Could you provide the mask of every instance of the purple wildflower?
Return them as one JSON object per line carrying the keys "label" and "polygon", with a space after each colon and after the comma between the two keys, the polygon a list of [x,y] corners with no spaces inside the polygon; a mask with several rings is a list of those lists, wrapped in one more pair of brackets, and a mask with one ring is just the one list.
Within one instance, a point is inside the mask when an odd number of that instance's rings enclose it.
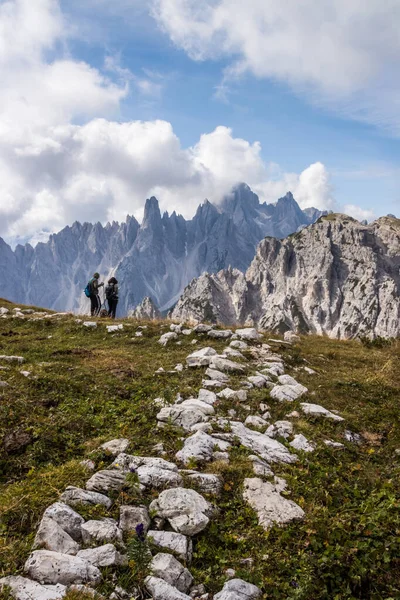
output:
{"label": "purple wildflower", "polygon": [[144,529],[144,525],[141,523],[139,523],[136,527],[135,529],[137,536],[140,541],[144,541],[145,537]]}
{"label": "purple wildflower", "polygon": [[129,469],[130,473],[134,474],[135,472],[136,474],[136,469],[134,467],[130,467]]}

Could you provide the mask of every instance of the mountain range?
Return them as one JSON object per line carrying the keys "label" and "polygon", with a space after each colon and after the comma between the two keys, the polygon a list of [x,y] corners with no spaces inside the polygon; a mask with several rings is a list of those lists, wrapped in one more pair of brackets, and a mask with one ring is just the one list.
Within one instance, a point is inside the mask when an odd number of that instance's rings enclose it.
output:
{"label": "mountain range", "polygon": [[15,251],[0,238],[0,285],[3,295],[13,302],[37,305],[57,310],[86,311],[89,303],[82,292],[89,278],[97,271],[106,279],[113,274],[120,282],[120,315],[126,314],[148,296],[163,312],[174,305],[189,282],[203,273],[215,273],[229,266],[244,272],[253,259],[257,245],[265,236],[282,238],[312,223],[324,213],[313,208],[302,211],[290,192],[273,204],[260,203],[258,196],[245,184],[239,184],[218,206],[206,201],[200,205],[192,219],[187,220],[174,212],[161,214],[157,199],[153,197],[146,201],[142,224],[129,215],[124,223],[93,224],[77,222],[50,236],[46,243],[38,243],[35,248],[29,244],[16,246]]}
{"label": "mountain range", "polygon": [[230,267],[215,274],[203,274],[189,284],[171,314],[173,319],[216,322],[228,325],[242,324],[255,325],[264,330],[283,332],[290,330],[306,333],[325,334],[336,338],[373,337],[398,337],[400,333],[400,220],[391,216],[383,217],[369,225],[361,223],[346,215],[331,214],[319,218],[316,223],[282,240],[266,236],[259,244],[254,258],[246,273]]}

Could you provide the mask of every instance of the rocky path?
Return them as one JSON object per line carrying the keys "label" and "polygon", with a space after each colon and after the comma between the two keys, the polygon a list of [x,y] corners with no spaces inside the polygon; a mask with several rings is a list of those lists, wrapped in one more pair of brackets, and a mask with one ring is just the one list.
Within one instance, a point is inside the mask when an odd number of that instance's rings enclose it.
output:
{"label": "rocky path", "polygon": [[[129,563],[125,544],[133,531],[141,539],[151,540],[151,547],[155,548],[145,584],[149,596],[155,600],[211,599],[201,581],[194,581],[190,568],[195,536],[206,529],[217,513],[222,481],[218,475],[201,471],[211,461],[229,461],[232,445],[238,443],[247,450],[255,476],[243,480],[243,498],[257,514],[259,523],[264,529],[302,519],[306,516],[295,500],[289,500],[282,494],[287,488],[286,481],[274,473],[280,464],[291,465],[298,460],[298,452],[313,452],[316,444],[295,432],[295,422],[300,413],[290,410],[290,403],[306,395],[309,390],[285,372],[284,360],[276,350],[282,342],[274,339],[263,345],[260,334],[252,328],[231,331],[217,330],[200,323],[193,332],[201,336],[202,347],[189,355],[185,365],[177,365],[175,370],[198,369],[204,370],[204,379],[196,397],[184,398],[179,395],[173,404],[166,403],[162,397],[153,400],[160,407],[157,416],[158,427],[178,426],[185,432],[182,448],[175,454],[175,463],[165,459],[162,444],[156,446],[157,456],[138,456],[125,453],[130,442],[126,439],[111,440],[102,446],[114,459],[106,468],[91,474],[84,489],[68,486],[57,501],[46,509],[36,534],[31,553],[26,563],[24,576],[9,576],[0,580],[0,585],[8,585],[17,600],[54,600],[64,597],[68,590],[87,591],[98,597],[95,587],[102,581],[104,567],[109,578],[113,568]],[[107,518],[85,520],[79,512],[80,507],[101,505],[110,510],[113,494],[122,490],[128,481],[135,482],[137,494],[154,489],[159,494],[147,507],[141,502],[121,506],[118,520]],[[262,597],[262,591],[252,584],[236,578],[234,572],[226,573],[231,577],[213,600],[249,600]],[[247,403],[253,389],[268,389],[270,401],[288,403],[287,419],[271,423],[270,406],[263,401],[254,415]],[[301,401],[300,408],[304,414],[340,421],[341,417],[316,404]],[[171,325],[171,331],[160,338],[159,343],[168,349],[168,344],[179,343],[179,337],[193,333],[181,325]],[[220,413],[221,403],[237,402],[249,413],[244,420],[237,417],[237,411],[232,407],[227,416]],[[124,590],[117,587],[108,600],[120,600],[136,597],[134,590]],[[226,339],[227,346],[220,355],[210,344],[213,339]],[[2,360],[23,363],[23,357],[2,356]],[[326,440],[333,450],[340,444]],[[86,461],[87,469],[94,468],[93,462]],[[294,338],[288,334],[286,342],[290,344]]]}

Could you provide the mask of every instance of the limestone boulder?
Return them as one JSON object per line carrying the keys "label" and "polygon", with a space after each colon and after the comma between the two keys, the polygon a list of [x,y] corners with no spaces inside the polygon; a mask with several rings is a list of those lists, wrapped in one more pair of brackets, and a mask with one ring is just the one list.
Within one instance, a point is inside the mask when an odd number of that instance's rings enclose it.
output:
{"label": "limestone boulder", "polygon": [[254,585],[246,582],[240,579],[231,579],[225,583],[222,591],[214,596],[214,600],[256,600],[262,596],[262,593],[260,589]]}
{"label": "limestone boulder", "polygon": [[152,530],[148,530],[148,537],[152,542],[153,545],[161,549],[167,550],[174,553],[183,560],[189,563],[191,562],[193,550],[192,540],[187,536],[175,532]]}
{"label": "limestone boulder", "polygon": [[98,547],[85,549],[78,552],[77,557],[81,558],[87,561],[91,564],[97,567],[105,567],[126,565],[128,561],[126,556],[120,554],[114,545],[109,543]]}
{"label": "limestone boulder", "polygon": [[59,524],[48,516],[43,516],[35,537],[33,547],[35,550],[40,548],[64,554],[76,555],[80,549],[80,545],[66,532],[61,528]]}
{"label": "limestone boulder", "polygon": [[6,585],[11,591],[12,597],[16,600],[58,600],[64,597],[67,590],[66,586],[60,584],[54,585],[42,585],[25,577],[17,576],[9,576],[0,579],[0,592]]}
{"label": "limestone boulder", "polygon": [[24,570],[28,576],[42,584],[59,584],[68,585],[76,583],[87,583],[98,584],[101,580],[101,574],[98,568],[93,566],[87,561],[78,557],[45,550],[40,550],[32,552],[25,564]]}
{"label": "limestone boulder", "polygon": [[305,515],[303,510],[294,502],[283,497],[280,493],[279,488],[270,482],[266,482],[259,478],[249,478],[245,479],[243,497],[258,514],[259,523],[263,528],[267,530],[274,524],[282,525],[297,520],[302,520]]}
{"label": "limestone boulder", "polygon": [[87,505],[103,505],[107,508],[110,508],[112,504],[112,500],[106,496],[102,494],[85,490],[72,486],[68,486],[65,491],[60,497],[61,501],[68,505],[75,506],[80,504]]}
{"label": "limestone boulder", "polygon": [[200,367],[209,365],[213,357],[217,355],[217,353],[215,349],[211,347],[205,347],[189,355],[186,359],[187,365],[190,367]]}
{"label": "limestone boulder", "polygon": [[81,528],[82,532],[82,540],[85,545],[102,544],[117,542],[122,542],[122,532],[119,528],[116,521],[110,518],[106,518],[99,520],[90,520],[84,523]]}
{"label": "limestone boulder", "polygon": [[97,472],[87,481],[86,486],[87,490],[95,492],[104,492],[117,491],[121,490],[125,483],[126,479],[124,474],[117,470],[102,470]]}
{"label": "limestone boulder", "polygon": [[162,579],[183,593],[187,593],[192,585],[193,581],[193,578],[190,572],[174,557],[170,554],[162,553],[158,553],[153,558],[150,565],[150,571],[153,577],[156,577]]}
{"label": "limestone boulder", "polygon": [[211,504],[204,499],[204,497],[194,490],[183,488],[177,488],[163,491],[158,498],[150,504],[150,511],[154,511],[159,517],[167,519],[174,530],[185,535],[193,536],[203,530],[208,525],[210,517],[214,514],[214,509]]}
{"label": "limestone boulder", "polygon": [[120,513],[119,526],[122,531],[127,533],[128,532],[134,531],[137,525],[142,524],[146,533],[150,527],[151,521],[148,510],[146,506],[142,505],[143,506],[120,506]]}
{"label": "limestone boulder", "polygon": [[81,526],[84,522],[83,517],[66,504],[61,502],[56,502],[49,506],[45,511],[43,517],[51,518],[54,521],[68,534],[77,542],[81,542]]}
{"label": "limestone boulder", "polygon": [[316,404],[310,403],[304,403],[304,402],[300,405],[303,412],[307,415],[325,418],[339,422],[344,421],[344,419],[340,416],[335,414],[321,406]]}
{"label": "limestone boulder", "polygon": [[181,592],[176,588],[162,579],[150,576],[145,579],[145,584],[148,591],[152,596],[153,600],[191,600],[191,597]]}

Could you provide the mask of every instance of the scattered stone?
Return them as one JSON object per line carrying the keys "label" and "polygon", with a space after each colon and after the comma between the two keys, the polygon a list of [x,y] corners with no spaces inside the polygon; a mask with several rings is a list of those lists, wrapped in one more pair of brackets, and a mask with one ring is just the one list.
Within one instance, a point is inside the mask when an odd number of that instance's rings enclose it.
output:
{"label": "scattered stone", "polygon": [[170,584],[163,579],[151,576],[146,578],[145,583],[147,589],[152,596],[153,600],[191,600],[190,596],[186,595]]}
{"label": "scattered stone", "polygon": [[208,366],[213,358],[217,355],[217,353],[214,348],[209,347],[205,347],[189,355],[186,359],[186,361],[189,367],[195,367]]}
{"label": "scattered stone", "polygon": [[205,387],[213,388],[217,389],[223,387],[224,385],[225,384],[217,380],[202,380],[202,386]]}
{"label": "scattered stone", "polygon": [[249,429],[239,422],[231,422],[232,433],[239,438],[241,444],[261,457],[268,462],[278,462],[290,464],[295,462],[298,460],[296,455],[290,453],[288,449],[284,445],[277,441],[262,433]]}
{"label": "scattered stone", "polygon": [[102,543],[106,544],[117,541],[118,542],[122,542],[122,532],[119,528],[116,521],[110,518],[104,518],[101,520],[90,520],[84,523],[81,528],[83,541],[86,545]]}
{"label": "scattered stone", "polygon": [[194,332],[197,333],[207,333],[212,330],[212,326],[200,323],[194,327]]}
{"label": "scattered stone", "polygon": [[234,578],[236,574],[236,571],[234,569],[230,568],[227,568],[224,573],[227,578],[230,579]]}
{"label": "scattered stone", "polygon": [[197,339],[193,339],[191,342],[192,345],[195,345],[199,342],[198,341]]}
{"label": "scattered stone", "polygon": [[230,380],[229,376],[222,372],[214,369],[208,368],[207,367],[206,374],[210,379],[218,381],[222,383],[226,383]]}
{"label": "scattered stone", "polygon": [[232,335],[232,331],[230,330],[212,330],[208,332],[208,336],[214,339],[227,339],[231,337]]}
{"label": "scattered stone", "polygon": [[248,348],[248,344],[246,342],[238,340],[232,340],[229,345],[232,349],[233,348],[240,350],[245,350]]}
{"label": "scattered stone", "polygon": [[174,370],[177,372],[181,372],[185,369],[184,368],[183,364],[180,363],[176,365]]}
{"label": "scattered stone", "polygon": [[182,470],[181,472],[186,476],[188,480],[196,484],[199,490],[203,493],[217,496],[221,491],[222,487],[222,483],[220,477],[216,475],[212,474],[204,473],[200,473],[196,471],[190,470]]}
{"label": "scattered stone", "polygon": [[269,465],[265,461],[261,460],[258,456],[254,455],[250,455],[248,458],[250,459],[253,464],[253,472],[257,475],[266,477],[273,476],[273,473]]}
{"label": "scattered stone", "polygon": [[291,342],[275,339],[270,339],[272,338],[268,339],[268,342],[274,344],[279,345],[288,346],[288,347],[292,345]]}
{"label": "scattered stone", "polygon": [[291,422],[282,420],[284,421],[276,421],[274,424],[270,425],[265,434],[272,438],[281,437],[288,439],[292,435],[293,431],[293,426]]}
{"label": "scattered stone", "polygon": [[261,370],[261,373],[267,375],[271,375],[277,377],[280,375],[284,374],[284,368],[282,363],[271,363],[268,367]]}
{"label": "scattered stone", "polygon": [[155,373],[156,374],[161,374],[165,372],[164,368],[160,367]]}
{"label": "scattered stone", "polygon": [[87,561],[78,557],[45,550],[39,550],[31,553],[26,562],[24,569],[28,576],[42,584],[59,584],[68,585],[76,583],[87,583],[98,584],[101,579],[101,574],[98,568],[93,566]]}
{"label": "scattered stone", "polygon": [[64,554],[76,555],[80,549],[80,545],[72,539],[72,537],[61,528],[59,524],[48,516],[44,515],[42,519],[36,534],[33,545],[33,549],[43,549]]}
{"label": "scattered stone", "polygon": [[271,419],[271,413],[268,411],[266,411],[266,412],[262,414],[262,418],[267,421]]}
{"label": "scattered stone", "polygon": [[241,340],[252,341],[256,341],[262,338],[262,335],[254,328],[245,328],[243,329],[237,329],[235,333]]}
{"label": "scattered stone", "polygon": [[16,453],[26,448],[33,440],[32,434],[22,430],[20,430],[15,432],[9,433],[4,436],[3,442],[4,450],[9,454]]}
{"label": "scattered stone", "polygon": [[[343,435],[346,440],[346,441],[357,444],[361,444],[362,442],[362,438],[360,434],[356,433],[353,432],[349,430],[345,430]],[[344,420],[345,419],[339,418],[340,420]]]}
{"label": "scattered stone", "polygon": [[295,385],[276,385],[270,392],[270,397],[281,402],[287,401],[291,402],[297,399],[309,391],[307,388],[299,384]]}
{"label": "scattered stone", "polygon": [[258,388],[268,387],[272,387],[275,385],[267,377],[261,374],[255,376],[251,376],[247,378],[250,383],[254,386]]}
{"label": "scattered stone", "polygon": [[151,525],[151,520],[146,506],[140,505],[142,506],[120,506],[120,513],[119,526],[122,531],[126,533],[129,532],[134,531],[137,525],[142,524],[146,533]]}
{"label": "scattered stone", "polygon": [[289,375],[285,374],[284,375],[280,375],[278,378],[279,383],[282,385],[286,385],[295,386],[300,385],[294,378]]}
{"label": "scattered stone", "polygon": [[97,472],[87,481],[86,485],[86,489],[93,492],[108,492],[114,490],[118,491],[121,490],[125,483],[126,479],[125,475],[117,470],[102,470]]}
{"label": "scattered stone", "polygon": [[143,332],[141,331],[136,331],[135,333],[135,337],[143,337]]}
{"label": "scattered stone", "polygon": [[219,461],[227,463],[231,462],[230,461],[229,453],[228,452],[216,451],[214,451],[212,457],[214,461]]}
{"label": "scattered stone", "polygon": [[210,461],[213,456],[213,452],[217,446],[220,450],[224,452],[230,447],[229,443],[218,439],[200,431],[187,438],[182,449],[176,453],[176,458],[185,464],[189,464],[193,459],[201,461]]}
{"label": "scattered stone", "polygon": [[112,333],[120,331],[124,329],[124,328],[123,324],[120,324],[116,325],[112,325],[106,326],[107,331],[108,333]]}
{"label": "scattered stone", "polygon": [[148,533],[148,537],[156,547],[169,550],[178,556],[183,560],[190,563],[192,558],[192,542],[190,538],[181,534],[173,532],[150,530]]}
{"label": "scattered stone", "polygon": [[295,520],[299,520],[303,519],[305,515],[303,510],[294,502],[283,497],[278,490],[276,486],[268,482],[265,482],[259,478],[247,478],[244,483],[244,490],[243,497],[258,514],[259,523],[266,531],[274,524],[285,524]]}
{"label": "scattered stone", "polygon": [[195,598],[196,599],[200,598],[202,600],[208,600],[209,595],[207,594],[206,593],[206,589],[203,583],[195,586],[191,588],[190,594],[191,598]]}
{"label": "scattered stone", "polygon": [[325,445],[330,446],[328,447],[339,448],[343,448],[345,447],[344,444],[330,440],[324,440]]}
{"label": "scattered stone", "polygon": [[209,423],[198,423],[194,425],[193,425],[190,430],[192,432],[202,431],[208,433],[212,433],[213,429],[212,425]]}
{"label": "scattered stone", "polygon": [[190,572],[174,557],[170,554],[162,553],[158,553],[153,558],[150,565],[150,570],[153,576],[162,579],[183,593],[187,593],[193,582],[193,578]]}
{"label": "scattered stone", "polygon": [[300,341],[300,337],[297,335],[292,331],[288,331],[284,333],[284,340],[291,343]]}
{"label": "scattered stone", "polygon": [[176,332],[172,332],[172,331],[162,335],[159,340],[159,343],[164,347],[171,341],[176,340],[178,339],[178,335]]}
{"label": "scattered stone", "polygon": [[21,373],[20,374],[27,378],[32,374],[30,373],[32,372],[23,370],[19,372]]}
{"label": "scattered stone", "polygon": [[89,328],[97,328],[97,323],[93,321],[85,321],[84,323],[83,321],[83,326]]}
{"label": "scattered stone", "polygon": [[128,447],[130,443],[130,440],[123,438],[121,439],[115,439],[108,442],[101,444],[100,448],[108,452],[114,456],[116,456],[120,453],[124,452]]}
{"label": "scattered stone", "polygon": [[247,399],[247,394],[246,390],[239,390],[235,391],[229,388],[226,388],[220,392],[216,395],[220,398],[228,400],[237,400],[240,402],[246,401]]}
{"label": "scattered stone", "polygon": [[307,374],[312,375],[316,375],[317,373],[316,371],[311,368],[310,368],[306,366],[304,366],[303,369]]}
{"label": "scattered stone", "polygon": [[308,403],[301,403],[301,408],[303,412],[307,415],[326,418],[336,421],[344,421],[344,418],[340,417],[341,416],[335,414],[321,406],[316,404]]}
{"label": "scattered stone", "polygon": [[158,498],[150,504],[150,511],[154,511],[157,515],[168,520],[171,526],[176,532],[191,536],[196,534],[203,530],[207,526],[214,511],[213,507],[195,490],[183,488],[176,488],[161,492]]}
{"label": "scattered stone", "polygon": [[87,561],[91,564],[97,567],[104,567],[126,565],[127,563],[127,557],[119,553],[113,544],[106,544],[99,547],[81,550],[78,552],[77,556]]}
{"label": "scattered stone", "polygon": [[219,356],[213,356],[210,363],[210,367],[224,372],[242,373],[245,372],[245,367],[237,363]]}
{"label": "scattered stone", "polygon": [[215,393],[211,391],[204,389],[200,389],[198,395],[198,399],[203,402],[208,404],[213,405],[217,402],[217,397]]}
{"label": "scattered stone", "polygon": [[294,448],[294,449],[303,451],[309,453],[314,451],[315,449],[314,445],[309,442],[305,436],[301,434],[297,434],[289,445]]}
{"label": "scattered stone", "polygon": [[170,331],[174,332],[178,334],[180,334],[182,332],[182,328],[183,328],[182,324],[171,324],[170,327]]}
{"label": "scattered stone", "polygon": [[8,314],[9,313],[9,309],[8,309],[4,307],[0,307],[0,316],[3,316]]}
{"label": "scattered stone", "polygon": [[5,362],[22,364],[25,360],[23,357],[17,356],[0,355],[0,361],[5,361]]}
{"label": "scattered stone", "polygon": [[286,417],[291,418],[300,418],[300,414],[297,410],[291,412],[287,414],[286,413]]}
{"label": "scattered stone", "polygon": [[83,517],[66,504],[61,502],[56,502],[49,506],[45,511],[43,517],[51,519],[56,523],[75,541],[80,542],[82,537],[81,534],[81,527],[84,522]]}
{"label": "scattered stone", "polygon": [[182,332],[182,334],[186,336],[190,336],[193,332],[193,330],[191,329],[183,329]]}
{"label": "scattered stone", "polygon": [[173,405],[162,408],[160,412],[157,415],[157,420],[166,423],[170,423],[176,426],[181,427],[186,431],[190,431],[192,426],[198,423],[206,422],[208,418],[205,412],[196,406]]}
{"label": "scattered stone", "polygon": [[234,409],[229,409],[228,412],[228,416],[233,419],[234,418],[237,416],[237,411]]}
{"label": "scattered stone", "polygon": [[261,597],[262,593],[260,589],[254,585],[246,582],[240,579],[232,579],[224,584],[222,591],[218,593],[214,596],[214,600],[256,600]]}
{"label": "scattered stone", "polygon": [[228,347],[223,350],[222,356],[225,357],[237,358],[241,359],[246,360],[242,353],[238,350],[233,349],[233,348]]}
{"label": "scattered stone", "polygon": [[19,576],[10,576],[0,579],[0,592],[4,586],[8,586],[11,590],[12,596],[16,600],[58,600],[64,597],[66,593],[66,588],[64,585],[58,584],[54,586],[44,586],[30,579]]}
{"label": "scattered stone", "polygon": [[268,426],[268,422],[266,421],[262,418],[258,416],[254,415],[249,415],[246,419],[244,423],[244,425],[249,426],[249,425],[257,428],[264,428],[264,429]]}
{"label": "scattered stone", "polygon": [[65,491],[61,496],[60,499],[67,504],[72,505],[72,506],[81,504],[88,505],[96,505],[100,504],[105,506],[106,508],[110,508],[112,504],[111,499],[104,495],[99,493],[85,490],[72,486],[68,486]]}

